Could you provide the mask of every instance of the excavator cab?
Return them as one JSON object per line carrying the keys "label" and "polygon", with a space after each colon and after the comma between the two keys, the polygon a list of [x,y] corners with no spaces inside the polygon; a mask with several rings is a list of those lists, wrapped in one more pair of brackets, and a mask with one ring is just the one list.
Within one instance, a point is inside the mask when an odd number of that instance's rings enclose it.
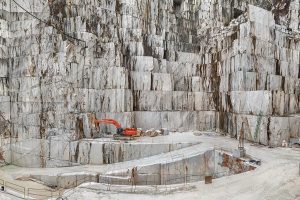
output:
{"label": "excavator cab", "polygon": [[123,135],[124,129],[122,128],[117,128],[117,134],[119,135]]}

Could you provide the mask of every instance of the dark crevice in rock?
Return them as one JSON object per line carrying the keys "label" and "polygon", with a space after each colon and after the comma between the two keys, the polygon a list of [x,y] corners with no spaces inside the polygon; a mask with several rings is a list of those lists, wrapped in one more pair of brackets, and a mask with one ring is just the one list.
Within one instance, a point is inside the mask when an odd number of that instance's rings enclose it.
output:
{"label": "dark crevice in rock", "polygon": [[89,147],[88,156],[88,163],[90,163],[91,152],[92,144],[93,143],[89,143]]}
{"label": "dark crevice in rock", "polygon": [[233,15],[234,19],[236,19],[244,13],[244,11],[236,8],[234,8],[233,12],[234,14]]}
{"label": "dark crevice in rock", "polygon": [[103,143],[102,146],[103,162],[103,164],[108,164],[106,161],[105,147],[105,143]]}
{"label": "dark crevice in rock", "polygon": [[79,140],[84,138],[85,134],[84,136],[83,123],[83,119],[78,117],[77,116],[76,123],[76,131],[75,129],[76,133],[77,139],[79,139]]}
{"label": "dark crevice in rock", "polygon": [[280,61],[277,59],[275,60],[276,64],[276,74],[274,75],[280,75],[281,70],[280,67]]}
{"label": "dark crevice in rock", "polygon": [[79,148],[80,142],[78,142],[75,150],[75,155],[74,156],[75,162],[78,162],[79,154]]}
{"label": "dark crevice in rock", "polygon": [[175,10],[179,9],[183,1],[184,0],[173,0],[173,6],[174,10]]}
{"label": "dark crevice in rock", "polygon": [[152,56],[152,49],[150,45],[149,47],[147,36],[144,36],[143,38],[143,42],[144,56]]}
{"label": "dark crevice in rock", "polygon": [[271,118],[270,117],[266,118],[268,119],[267,126],[267,134],[268,146],[270,144],[271,132],[270,128]]}
{"label": "dark crevice in rock", "polygon": [[286,16],[288,14],[291,2],[291,0],[273,0],[273,8],[272,12],[274,16],[275,23],[277,24],[281,24],[280,19],[280,17]]}
{"label": "dark crevice in rock", "polygon": [[285,86],[285,76],[282,76],[281,89],[283,91],[285,91],[285,88],[284,90]]}
{"label": "dark crevice in rock", "polygon": [[119,158],[118,156],[118,162],[123,162],[124,160],[124,152],[122,151],[122,147],[120,144],[119,149],[119,153],[118,154]]}

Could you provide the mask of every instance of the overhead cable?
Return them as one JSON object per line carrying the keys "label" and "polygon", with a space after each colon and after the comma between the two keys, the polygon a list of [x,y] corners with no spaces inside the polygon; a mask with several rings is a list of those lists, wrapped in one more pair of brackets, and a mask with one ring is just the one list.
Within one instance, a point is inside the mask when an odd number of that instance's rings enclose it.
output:
{"label": "overhead cable", "polygon": [[[47,25],[48,25],[50,24],[49,23],[45,21],[42,19],[41,19],[30,12],[17,2],[14,0],[12,0],[15,4],[27,13],[36,19],[43,23]],[[59,32],[60,32],[65,36],[72,39],[80,42],[84,42],[86,45],[86,42],[85,41],[70,35],[63,31],[58,29],[55,25],[51,24],[50,25],[51,26]]]}

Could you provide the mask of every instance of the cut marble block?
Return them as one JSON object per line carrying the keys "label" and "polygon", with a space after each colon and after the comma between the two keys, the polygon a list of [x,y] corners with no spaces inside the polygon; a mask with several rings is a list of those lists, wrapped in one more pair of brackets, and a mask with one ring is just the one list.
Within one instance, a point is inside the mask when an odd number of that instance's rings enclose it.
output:
{"label": "cut marble block", "polygon": [[[159,129],[163,127],[161,117],[161,112],[142,111],[136,111],[134,112],[135,122],[135,126],[139,128],[141,128],[145,130],[153,128],[155,129]],[[152,123],[149,123],[150,122]]]}
{"label": "cut marble block", "polygon": [[240,72],[236,72],[229,75],[229,80],[230,80],[229,84],[230,88],[228,88],[229,90],[234,91],[252,91],[256,90],[257,80],[257,73],[253,72],[239,71]]}
{"label": "cut marble block", "polygon": [[176,91],[191,91],[192,87],[192,77],[186,76],[173,76],[174,88],[173,90]]}
{"label": "cut marble block", "polygon": [[297,115],[293,115],[289,116],[289,129],[290,137],[293,138],[299,138],[300,136],[300,124],[299,126],[300,120],[300,116],[299,114]]}
{"label": "cut marble block", "polygon": [[275,146],[275,147],[283,145],[282,144],[283,140],[288,141],[289,141],[290,137],[290,128],[289,117],[270,117],[270,123],[269,127],[270,135],[270,141],[269,145],[271,146]]}
{"label": "cut marble block", "polygon": [[187,110],[191,111],[195,110],[195,104],[194,106],[195,98],[195,93],[182,91],[175,91],[173,92],[172,105],[172,110]]}
{"label": "cut marble block", "polygon": [[215,101],[217,100],[214,99],[214,93],[198,92],[196,92],[194,93],[195,97],[195,110],[200,111],[202,110],[207,111],[212,110],[216,110],[216,103],[220,103]]}
{"label": "cut marble block", "polygon": [[131,86],[133,90],[144,90],[146,91],[151,89],[151,82],[152,84],[151,78],[152,80],[151,76],[152,76],[150,72],[138,72],[132,71],[131,73],[130,71],[131,81]]}
{"label": "cut marble block", "polygon": [[118,89],[114,89],[110,90],[105,90],[100,97],[100,101],[99,101],[95,103],[100,103],[101,108],[102,112],[125,112],[132,111],[132,93],[130,90]]}
{"label": "cut marble block", "polygon": [[10,97],[8,96],[0,96],[0,108],[1,116],[6,120],[10,120],[11,116],[10,100]]}
{"label": "cut marble block", "polygon": [[134,98],[135,104],[134,106],[137,111],[155,111],[172,110],[172,92],[168,91],[134,91]]}
{"label": "cut marble block", "polygon": [[133,71],[146,72],[151,72],[154,68],[153,57],[145,56],[135,56],[134,58],[133,56],[131,63],[132,61],[131,66]]}
{"label": "cut marble block", "polygon": [[272,113],[272,93],[268,91],[234,91],[230,92],[230,100],[232,107],[232,112],[237,113],[251,114],[260,115],[260,114],[264,115],[268,115]]}
{"label": "cut marble block", "polygon": [[[193,76],[192,79],[192,91],[195,92],[212,92],[218,90],[218,88],[217,88],[212,87],[218,84],[214,83],[216,80],[210,77],[201,77]],[[228,91],[228,83],[220,83],[220,87],[224,87],[227,88],[223,90]],[[222,78],[220,78],[221,80],[222,82]],[[223,80],[224,82],[224,79]]]}
{"label": "cut marble block", "polygon": [[241,128],[242,122],[245,122],[245,139],[251,141],[266,145],[268,145],[268,133],[267,135],[268,129],[268,118],[264,116],[260,115],[236,115],[237,119],[237,126],[236,124],[237,130],[236,129],[237,136],[239,136]]}
{"label": "cut marble block", "polygon": [[6,59],[0,59],[0,76],[1,78],[6,77],[8,77],[8,60]]}
{"label": "cut marble block", "polygon": [[[249,20],[252,21],[256,22],[261,23],[266,26],[270,26],[270,27],[275,25],[275,22],[273,17],[271,13],[271,12],[268,11],[264,9],[251,5],[249,5],[248,8]],[[262,20],[263,19],[265,20]]]}
{"label": "cut marble block", "polygon": [[170,74],[154,73],[152,75],[152,88],[153,90],[164,91],[172,91],[173,89],[173,80],[171,75]]}
{"label": "cut marble block", "polygon": [[270,117],[259,115],[230,114],[222,115],[219,114],[219,126],[222,125],[222,129],[227,128],[228,132],[232,134],[230,136],[238,138],[241,130],[241,126],[244,121],[245,125],[244,130],[245,135],[245,139],[250,141],[255,142],[266,145],[275,146],[273,147],[281,146],[283,140],[289,141],[290,137],[298,137],[299,123],[299,117],[298,115],[283,117]]}
{"label": "cut marble block", "polygon": [[107,78],[106,89],[128,89],[128,71],[125,69],[127,68],[119,67],[112,67],[107,70]]}
{"label": "cut marble block", "polygon": [[135,118],[136,126],[147,129],[152,127],[147,123],[150,119],[156,125],[151,128],[160,129],[166,127],[170,127],[170,130],[173,131],[179,130],[180,131],[197,129],[196,130],[215,130],[215,112],[209,111],[194,112],[180,111],[174,111],[172,112],[163,112],[159,113],[155,112],[135,112]]}
{"label": "cut marble block", "polygon": [[202,57],[198,55],[192,53],[182,52],[177,52],[177,60],[175,61],[185,63],[202,64],[203,62]]}
{"label": "cut marble block", "polygon": [[14,143],[11,148],[11,154],[12,158],[11,159],[12,163],[18,166],[29,167],[46,167],[47,164],[45,155],[49,155],[49,146],[48,141],[44,140],[35,139],[31,139],[29,140],[25,140],[21,142]]}

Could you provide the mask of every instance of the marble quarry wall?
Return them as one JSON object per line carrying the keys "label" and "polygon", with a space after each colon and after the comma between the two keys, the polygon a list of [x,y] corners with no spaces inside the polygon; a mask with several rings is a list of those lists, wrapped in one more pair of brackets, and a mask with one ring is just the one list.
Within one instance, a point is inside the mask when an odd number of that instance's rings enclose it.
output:
{"label": "marble quarry wall", "polygon": [[40,151],[43,152],[43,140],[53,136],[61,136],[65,141],[81,139],[82,114],[95,113],[98,118],[110,117],[119,120],[124,127],[155,128],[166,128],[179,131],[196,130],[219,131],[238,138],[243,121],[247,140],[271,146],[280,146],[283,140],[300,137],[300,57],[300,6],[297,0],[167,0],[0,0],[0,39],[1,51],[0,78],[1,144],[16,141],[35,139],[40,142]]}

